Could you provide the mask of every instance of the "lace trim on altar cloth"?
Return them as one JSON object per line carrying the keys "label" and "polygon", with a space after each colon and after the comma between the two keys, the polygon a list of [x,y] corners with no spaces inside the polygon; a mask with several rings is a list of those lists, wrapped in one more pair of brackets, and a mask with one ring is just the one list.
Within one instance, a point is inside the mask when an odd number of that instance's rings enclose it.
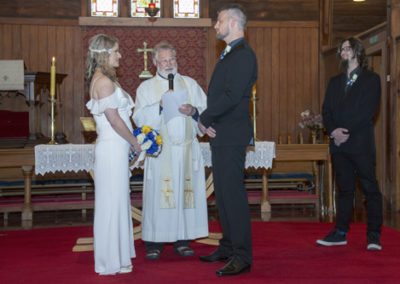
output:
{"label": "lace trim on altar cloth", "polygon": [[[42,144],[35,146],[35,174],[39,175],[43,175],[46,173],[53,173],[60,171],[64,173],[70,171],[74,172],[83,171],[89,171],[93,170],[95,150],[95,144],[70,144],[54,145]],[[263,168],[267,169],[272,167],[272,162],[275,157],[275,143],[271,142],[255,142],[255,151],[248,151],[246,157],[246,163],[245,167]],[[205,167],[211,167],[211,153],[209,143],[200,143],[203,158]],[[139,168],[143,168],[142,164]]]}
{"label": "lace trim on altar cloth", "polygon": [[95,144],[74,144],[52,145],[43,144],[35,146],[35,174],[39,175],[43,175],[46,173],[54,173],[58,171],[65,173],[69,171],[75,172],[82,171],[88,171],[93,170],[95,150]]}
{"label": "lace trim on altar cloth", "polygon": [[[257,169],[260,168],[268,169],[272,167],[273,160],[276,156],[275,151],[275,142],[255,142],[255,149],[253,146],[253,150],[249,150],[246,155],[246,162],[245,167],[248,168],[253,167]],[[204,161],[204,167],[211,167],[212,164],[211,159],[211,152],[210,148],[209,143],[200,143],[201,147],[202,154]]]}

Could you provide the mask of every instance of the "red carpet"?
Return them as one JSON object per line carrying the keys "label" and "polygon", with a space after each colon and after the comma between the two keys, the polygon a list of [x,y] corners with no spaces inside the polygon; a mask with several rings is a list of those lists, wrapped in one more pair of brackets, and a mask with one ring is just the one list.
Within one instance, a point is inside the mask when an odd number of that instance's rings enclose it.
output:
{"label": "red carpet", "polygon": [[258,283],[400,283],[400,232],[384,227],[382,239],[383,251],[377,252],[366,251],[365,225],[354,224],[348,238],[348,246],[332,248],[316,247],[315,240],[331,230],[332,224],[280,222],[253,222],[254,262],[251,272],[239,276],[219,278],[215,276],[215,270],[221,267],[221,263],[203,263],[198,260],[198,255],[206,254],[212,251],[214,247],[197,243],[192,244],[197,254],[192,258],[182,258],[174,254],[171,246],[166,247],[159,261],[148,261],[144,259],[144,247],[142,241],[136,241],[137,257],[134,261],[134,271],[129,274],[113,276],[98,276],[94,271],[93,252],[73,253],[72,248],[77,238],[91,236],[92,227],[76,227],[24,230],[18,231],[0,231],[0,283],[54,283],[58,284],[69,283],[83,284],[90,283]]}

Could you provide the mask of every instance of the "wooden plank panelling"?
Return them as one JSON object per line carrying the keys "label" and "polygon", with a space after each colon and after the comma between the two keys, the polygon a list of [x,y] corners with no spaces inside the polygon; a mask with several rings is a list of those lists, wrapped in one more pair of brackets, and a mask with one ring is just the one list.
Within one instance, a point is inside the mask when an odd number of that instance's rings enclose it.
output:
{"label": "wooden plank panelling", "polygon": [[300,113],[306,109],[309,109],[316,113],[320,113],[319,78],[318,27],[311,27],[307,22],[306,27],[296,26],[273,27],[266,25],[262,27],[252,27],[251,22],[246,35],[257,56],[259,67],[259,77],[257,83],[257,139],[262,140],[278,141],[280,134],[285,144],[288,135],[295,141],[301,131],[306,139],[309,135],[308,130],[302,130],[298,125],[300,118]]}
{"label": "wooden plank panelling", "polygon": [[[68,25],[64,26],[60,25],[32,24],[14,24],[4,23],[0,25],[0,59],[23,59],[28,71],[33,71],[50,72],[50,64],[52,56],[56,56],[57,62],[57,73],[68,74],[59,90],[57,95],[61,98],[62,108],[59,116],[63,119],[58,126],[58,131],[64,131],[69,142],[78,143],[83,143],[82,129],[80,125],[79,118],[82,114],[84,107],[83,99],[84,93],[84,71],[83,62],[81,30],[79,26]],[[42,133],[48,136],[49,134],[48,97],[43,96],[40,105]],[[78,95],[78,99],[73,97]],[[69,123],[64,123],[66,119]]]}
{"label": "wooden plank panelling", "polygon": [[[318,28],[316,24],[305,22],[304,26],[291,24],[283,22],[281,28],[277,23],[263,26],[259,24],[252,26],[250,21],[246,36],[257,54],[259,69],[259,78],[257,82],[257,139],[277,141],[280,134],[286,138],[289,134],[294,140],[301,130],[298,126],[301,110],[310,109],[316,112],[320,112],[320,104],[318,88]],[[58,130],[63,130],[70,142],[78,143],[83,142],[79,118],[85,110],[84,101],[84,69],[81,30],[78,26],[30,25],[15,25],[5,24],[0,25],[1,31],[12,29],[14,33],[1,33],[0,40],[6,50],[2,49],[0,59],[19,58],[25,59],[27,70],[49,72],[51,56],[57,56],[57,72],[68,75],[61,86],[59,94],[61,100],[62,110],[58,121],[59,125]],[[224,44],[216,40],[214,29],[209,29],[208,35],[209,39],[206,54],[208,58],[206,71],[208,80]],[[49,129],[47,98],[42,98],[42,132],[48,135]],[[14,45],[19,46],[21,51],[15,51]],[[306,130],[303,136],[308,137]]]}

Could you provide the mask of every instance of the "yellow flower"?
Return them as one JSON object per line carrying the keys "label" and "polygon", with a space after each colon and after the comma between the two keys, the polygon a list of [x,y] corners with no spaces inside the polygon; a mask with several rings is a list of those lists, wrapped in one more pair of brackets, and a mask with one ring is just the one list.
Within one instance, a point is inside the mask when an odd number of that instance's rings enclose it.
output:
{"label": "yellow flower", "polygon": [[150,126],[145,125],[145,126],[142,127],[142,133],[146,134],[146,135],[152,130]]}
{"label": "yellow flower", "polygon": [[159,135],[156,136],[156,141],[157,145],[162,145],[162,137]]}

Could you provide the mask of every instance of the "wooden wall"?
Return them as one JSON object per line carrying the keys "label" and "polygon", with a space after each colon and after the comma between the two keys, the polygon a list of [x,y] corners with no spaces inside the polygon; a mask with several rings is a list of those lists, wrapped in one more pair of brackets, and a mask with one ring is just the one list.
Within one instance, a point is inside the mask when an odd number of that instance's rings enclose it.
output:
{"label": "wooden wall", "polygon": [[320,113],[319,84],[319,73],[318,24],[314,22],[276,22],[272,23],[260,22],[250,22],[247,34],[249,42],[257,54],[259,73],[259,78],[257,82],[257,139],[262,140],[278,141],[278,136],[282,135],[284,144],[289,134],[293,139],[293,143],[301,131],[307,139],[309,134],[307,130],[302,130],[298,125],[301,112],[307,109],[311,110],[315,113]]}
{"label": "wooden wall", "polygon": [[[257,54],[259,76],[256,85],[257,94],[256,111],[257,139],[278,142],[278,138],[282,135],[282,142],[287,143],[287,137],[291,135],[293,143],[301,132],[305,139],[305,143],[309,142],[309,131],[298,126],[301,112],[307,109],[311,110],[315,113],[320,113],[321,99],[319,88],[319,27],[317,22],[272,22],[250,21],[245,36]],[[207,66],[208,81],[214,65],[224,45],[215,39],[215,31],[210,28],[208,44],[210,60]]]}
{"label": "wooden wall", "polygon": [[[51,57],[55,55],[57,62],[57,73],[67,74],[67,76],[62,84],[58,95],[62,105],[62,112],[60,115],[60,123],[58,130],[62,130],[66,134],[69,141],[77,143],[83,142],[79,117],[83,115],[84,100],[84,72],[82,47],[81,28],[77,25],[77,21],[66,21],[62,25],[57,21],[29,20],[25,20],[20,23],[17,21],[10,21],[6,18],[0,18],[0,59],[23,59],[28,71],[35,71],[50,72]],[[48,107],[47,98],[41,98],[41,107],[42,133],[48,136],[49,132]]]}
{"label": "wooden wall", "polygon": [[[262,140],[268,140],[277,141],[279,135],[296,137],[301,130],[298,126],[301,111],[309,108],[315,112],[320,112],[318,65],[318,24],[314,22],[250,22],[247,34],[247,38],[257,54],[259,66],[259,79],[257,83],[257,139]],[[77,143],[83,142],[79,118],[85,112],[84,101],[84,73],[82,44],[82,28],[71,22],[70,25],[39,24],[34,22],[29,24],[2,23],[0,37],[0,59],[24,59],[28,70],[49,72],[51,56],[57,56],[57,72],[68,75],[62,85],[60,96],[63,110],[61,114],[62,122],[59,127],[63,130],[70,142]],[[207,80],[209,79],[223,44],[216,41],[214,29],[209,29],[206,63]],[[44,134],[48,133],[48,118],[45,104],[43,110]],[[308,136],[306,130],[303,135]]]}

